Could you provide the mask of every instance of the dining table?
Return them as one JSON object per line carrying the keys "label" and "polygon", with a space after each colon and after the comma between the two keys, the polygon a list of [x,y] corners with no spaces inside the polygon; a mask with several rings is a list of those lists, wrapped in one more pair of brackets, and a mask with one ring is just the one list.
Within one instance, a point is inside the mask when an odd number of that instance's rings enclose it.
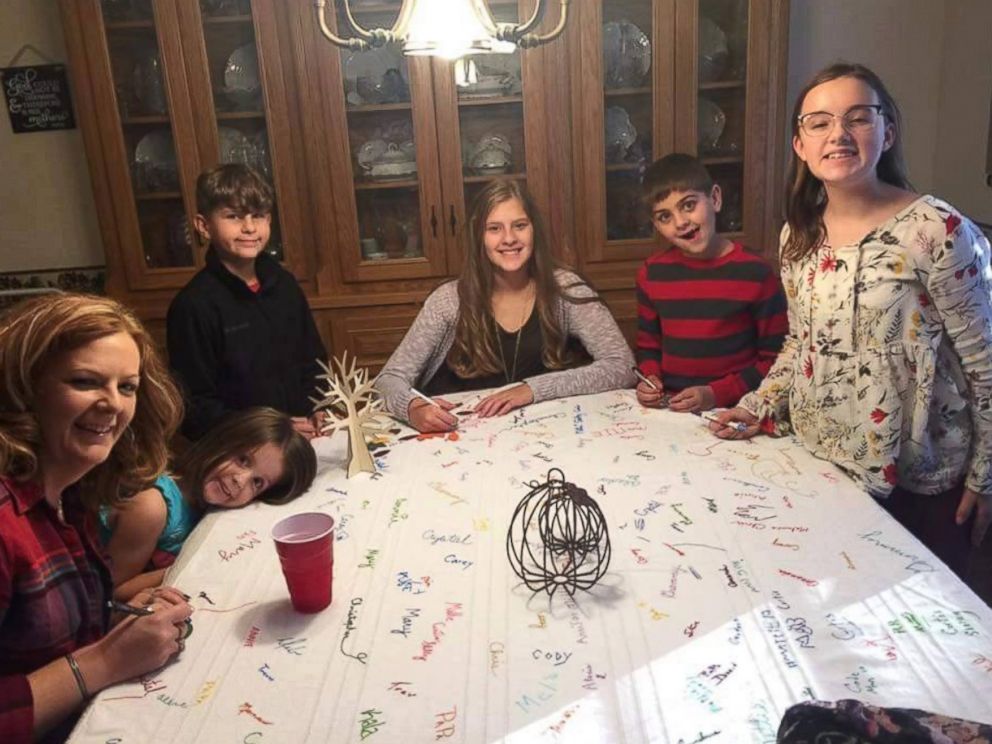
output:
{"label": "dining table", "polygon": [[[774,742],[784,711],[801,701],[854,699],[875,705],[926,710],[973,721],[992,722],[992,610],[837,466],[813,456],[793,436],[718,439],[699,415],[640,407],[631,389],[544,401],[489,419],[472,414],[473,398],[453,396],[460,425],[452,432],[424,435],[391,418],[368,440],[377,472],[346,477],[349,449],[346,432],[313,440],[320,465],[312,488],[290,503],[211,511],[200,521],[165,580],[191,597],[193,630],[182,653],[161,670],[100,692],[85,710],[69,741],[78,743],[355,742],[627,742]],[[284,516],[310,510],[334,517],[332,604],[318,613],[294,612],[269,530]],[[554,578],[564,570],[560,561],[542,564],[553,580],[535,589],[514,572],[513,554],[539,561],[555,528],[520,530],[518,505],[566,482],[582,495],[579,530],[593,531],[596,549],[583,553],[583,585]]]}

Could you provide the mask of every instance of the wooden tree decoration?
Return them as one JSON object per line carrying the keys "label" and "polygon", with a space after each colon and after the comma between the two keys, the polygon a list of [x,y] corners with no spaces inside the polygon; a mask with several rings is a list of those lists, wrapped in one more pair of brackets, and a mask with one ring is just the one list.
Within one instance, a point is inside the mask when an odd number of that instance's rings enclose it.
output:
{"label": "wooden tree decoration", "polygon": [[316,411],[325,411],[325,422],[321,427],[321,433],[328,434],[340,429],[346,429],[348,434],[348,477],[363,472],[376,473],[375,463],[369,451],[365,436],[386,432],[387,424],[379,418],[383,402],[376,397],[372,382],[365,368],[358,368],[354,357],[349,366],[346,351],[341,359],[333,358],[331,367],[318,360],[325,373],[317,377],[326,382],[326,389],[320,390],[325,396],[320,400],[313,399]]}

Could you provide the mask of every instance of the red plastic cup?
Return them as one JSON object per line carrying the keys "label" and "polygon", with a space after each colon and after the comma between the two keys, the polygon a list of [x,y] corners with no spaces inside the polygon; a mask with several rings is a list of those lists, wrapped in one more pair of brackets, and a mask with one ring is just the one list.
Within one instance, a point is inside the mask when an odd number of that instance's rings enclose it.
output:
{"label": "red plastic cup", "polygon": [[271,534],[275,543],[294,609],[301,613],[315,613],[327,607],[332,601],[334,518],[321,512],[304,512],[284,518],[273,526]]}

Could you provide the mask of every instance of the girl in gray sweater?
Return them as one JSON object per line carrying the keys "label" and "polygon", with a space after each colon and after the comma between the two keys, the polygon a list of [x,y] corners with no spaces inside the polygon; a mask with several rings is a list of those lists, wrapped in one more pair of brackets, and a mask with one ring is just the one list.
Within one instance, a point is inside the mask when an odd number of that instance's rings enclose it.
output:
{"label": "girl in gray sweater", "polygon": [[[609,310],[594,291],[575,273],[556,267],[534,203],[528,192],[516,181],[498,179],[487,185],[474,201],[469,224],[472,243],[459,279],[441,285],[429,296],[406,336],[386,364],[375,384],[389,412],[422,432],[448,431],[457,427],[457,418],[449,412],[453,405],[437,395],[460,391],[503,388],[481,399],[473,411],[481,417],[501,415],[521,406],[553,398],[633,386],[633,356]],[[576,340],[593,360],[585,366],[574,366]],[[414,387],[436,397],[434,406],[412,393]]]}

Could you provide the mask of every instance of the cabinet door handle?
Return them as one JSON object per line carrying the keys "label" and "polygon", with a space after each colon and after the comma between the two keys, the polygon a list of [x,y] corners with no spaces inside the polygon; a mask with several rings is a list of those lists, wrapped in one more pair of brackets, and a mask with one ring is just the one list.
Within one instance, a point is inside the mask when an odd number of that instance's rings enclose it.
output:
{"label": "cabinet door handle", "polygon": [[436,213],[436,209],[433,204],[431,207],[431,219],[430,221],[433,238],[437,238],[437,229],[438,221]]}
{"label": "cabinet door handle", "polygon": [[450,225],[451,235],[454,236],[456,232],[457,221],[453,204],[449,205],[450,212],[449,225]]}

